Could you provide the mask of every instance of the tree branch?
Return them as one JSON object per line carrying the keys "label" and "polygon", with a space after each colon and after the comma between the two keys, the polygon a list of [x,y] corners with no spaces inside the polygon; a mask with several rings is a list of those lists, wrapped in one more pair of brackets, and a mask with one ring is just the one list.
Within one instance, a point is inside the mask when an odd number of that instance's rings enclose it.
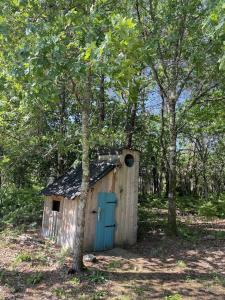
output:
{"label": "tree branch", "polygon": [[153,63],[152,65],[150,62],[150,66],[154,74],[155,79],[161,91],[165,98],[166,97],[167,99],[167,94],[159,78],[158,73]]}
{"label": "tree branch", "polygon": [[179,89],[177,93],[177,97],[178,99],[181,94],[185,86],[185,85],[189,79],[194,69],[194,67],[192,67],[185,78],[184,79],[181,84]]}
{"label": "tree branch", "polygon": [[181,120],[184,117],[185,113],[189,110],[196,104],[197,104],[200,99],[208,94],[208,92],[209,92],[217,86],[218,86],[218,83],[216,83],[206,89],[202,92],[192,99],[191,103],[187,106],[185,108],[182,114],[181,115]]}

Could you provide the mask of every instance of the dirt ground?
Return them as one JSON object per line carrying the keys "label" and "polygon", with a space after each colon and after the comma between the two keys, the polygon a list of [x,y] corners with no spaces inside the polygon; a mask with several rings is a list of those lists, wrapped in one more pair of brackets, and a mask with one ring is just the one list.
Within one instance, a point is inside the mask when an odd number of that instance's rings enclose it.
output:
{"label": "dirt ground", "polygon": [[170,300],[193,299],[199,300],[204,299],[220,300],[225,299],[225,220],[216,220],[209,222],[195,218],[184,217],[182,221],[185,226],[181,237],[172,239],[165,236],[162,230],[156,228],[147,232],[141,240],[134,246],[127,249],[121,249],[117,248],[103,253],[96,253],[97,263],[86,263],[87,271],[80,275],[68,275],[68,270],[71,263],[71,258],[66,251],[54,245],[51,241],[43,240],[37,230],[30,230],[25,233],[20,233],[13,230],[3,231],[0,236],[0,300],[24,299],[28,300],[55,299],[86,299],[90,300],[105,299],[131,300],[136,299],[159,299]]}

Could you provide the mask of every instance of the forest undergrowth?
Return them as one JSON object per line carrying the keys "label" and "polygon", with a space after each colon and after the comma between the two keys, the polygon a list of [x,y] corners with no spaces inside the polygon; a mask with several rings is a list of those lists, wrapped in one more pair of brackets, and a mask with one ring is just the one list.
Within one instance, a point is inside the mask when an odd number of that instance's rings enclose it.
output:
{"label": "forest undergrowth", "polygon": [[[199,203],[193,202],[197,199],[190,199],[186,207],[180,206],[178,197],[178,221],[179,235],[174,238],[166,236],[166,221],[167,217],[166,200],[150,197],[141,198],[139,205],[138,243],[129,249],[114,249],[108,252],[96,253],[97,263],[86,263],[87,271],[78,275],[68,275],[68,271],[72,258],[68,250],[59,248],[52,240],[44,240],[40,234],[40,221],[42,202],[36,190],[19,192],[14,195],[10,189],[1,203],[2,207],[14,204],[13,209],[24,212],[15,216],[4,208],[5,215],[1,222],[0,255],[0,283],[1,299],[60,299],[118,299],[122,300],[151,299],[173,300],[188,299],[224,299],[225,293],[225,263],[222,250],[225,245],[225,220],[211,215],[204,216],[200,215],[204,201],[199,199]],[[221,202],[211,199],[213,206]],[[33,200],[28,202],[26,198],[32,196]],[[30,223],[27,221],[31,211]],[[29,210],[31,202],[33,210]]]}

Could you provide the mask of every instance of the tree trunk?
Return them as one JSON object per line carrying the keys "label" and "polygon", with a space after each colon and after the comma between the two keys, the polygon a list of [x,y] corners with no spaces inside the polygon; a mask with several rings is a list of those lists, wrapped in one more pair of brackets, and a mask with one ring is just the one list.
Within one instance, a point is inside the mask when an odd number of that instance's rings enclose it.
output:
{"label": "tree trunk", "polygon": [[[161,151],[160,155],[159,172],[159,196],[161,196],[163,191],[163,180],[165,176],[166,178],[166,171],[167,161],[166,156],[165,137],[165,115],[164,117],[165,111],[165,100],[163,95],[161,95],[162,100],[161,113],[161,123],[160,136],[159,138]],[[166,196],[168,195],[167,193]],[[167,188],[166,190],[168,190]]]}
{"label": "tree trunk", "polygon": [[168,198],[169,190],[169,167],[167,167],[165,174],[165,198]]}
{"label": "tree trunk", "polygon": [[203,190],[204,198],[207,199],[208,199],[208,182],[206,173],[207,167],[206,168],[206,163],[207,162],[203,161],[203,171],[202,169],[203,173]]}
{"label": "tree trunk", "polygon": [[103,74],[102,73],[100,81],[100,85],[99,102],[99,111],[100,115],[99,115],[101,123],[103,123],[105,119],[105,78]]}
{"label": "tree trunk", "polygon": [[176,213],[176,135],[177,137],[176,128],[176,110],[175,112],[176,101],[172,98],[173,99],[169,99],[168,103],[169,113],[169,138],[170,136],[169,143],[169,168],[168,172],[169,174],[168,207],[168,233],[172,235],[177,235]]}
{"label": "tree trunk", "polygon": [[[3,157],[3,148],[0,144],[0,161]],[[2,185],[2,174],[0,169],[0,189]]]}
{"label": "tree trunk", "polygon": [[133,136],[135,128],[136,119],[137,107],[137,101],[134,101],[132,104],[130,117],[128,121],[126,132],[127,132],[127,141],[126,146],[129,148],[131,148],[133,143]]}
{"label": "tree trunk", "polygon": [[[64,144],[64,141],[66,129],[65,118],[66,120],[66,96],[65,83],[63,83],[61,91],[60,99],[59,118],[59,127],[60,137]],[[63,152],[62,146],[61,144],[58,148],[57,166],[58,176],[61,176],[65,171],[65,156]],[[61,140],[60,143],[62,143]]]}
{"label": "tree trunk", "polygon": [[157,158],[154,156],[153,155],[151,159],[152,163],[152,172],[153,188],[153,194],[155,195],[157,194],[158,196],[159,190],[159,176],[158,169]]}
{"label": "tree trunk", "polygon": [[193,173],[193,182],[192,195],[195,196],[199,196],[198,191],[198,187],[199,177],[197,173],[197,163],[194,163],[192,167]]}
{"label": "tree trunk", "polygon": [[89,134],[89,130],[88,126],[89,122],[89,109],[92,92],[91,94],[91,75],[89,70],[87,77],[87,84],[86,88],[87,90],[87,94],[84,98],[82,105],[82,175],[81,194],[78,201],[78,218],[76,224],[76,235],[74,241],[74,251],[72,269],[73,271],[78,272],[82,271],[84,269],[83,258],[84,229],[85,227],[85,212],[86,204],[88,196],[89,176],[89,140],[88,138]]}

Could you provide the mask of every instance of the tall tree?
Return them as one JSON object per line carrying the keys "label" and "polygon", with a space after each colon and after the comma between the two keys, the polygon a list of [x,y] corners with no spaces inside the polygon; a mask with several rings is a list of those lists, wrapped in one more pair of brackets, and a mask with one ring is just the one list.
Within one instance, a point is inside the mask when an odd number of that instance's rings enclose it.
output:
{"label": "tall tree", "polygon": [[[192,105],[196,104],[202,96],[204,96],[217,85],[216,77],[216,71],[218,67],[216,59],[216,49],[206,37],[202,28],[202,23],[206,15],[206,10],[202,2],[197,0],[187,1],[153,1],[137,0],[134,7],[142,38],[145,43],[145,61],[151,70],[151,76],[156,82],[159,93],[165,102],[167,115],[169,140],[167,152],[168,160],[168,173],[169,177],[168,196],[168,231],[172,234],[177,234],[176,217],[176,173],[177,137],[179,130],[177,115],[178,104],[184,99],[185,92],[189,91],[189,95],[192,99]],[[207,77],[201,70],[208,71]],[[214,73],[214,80],[208,75]]]}
{"label": "tall tree", "polygon": [[78,215],[76,227],[77,228],[76,233],[76,237],[74,240],[74,248],[73,246],[74,251],[72,269],[74,271],[80,271],[84,268],[83,261],[84,234],[85,222],[85,210],[88,197],[89,183],[89,123],[89,117],[90,105],[92,98],[92,78],[91,69],[87,69],[86,88],[86,93],[81,104],[82,116],[82,175],[81,194],[78,200],[77,198],[78,204]]}

